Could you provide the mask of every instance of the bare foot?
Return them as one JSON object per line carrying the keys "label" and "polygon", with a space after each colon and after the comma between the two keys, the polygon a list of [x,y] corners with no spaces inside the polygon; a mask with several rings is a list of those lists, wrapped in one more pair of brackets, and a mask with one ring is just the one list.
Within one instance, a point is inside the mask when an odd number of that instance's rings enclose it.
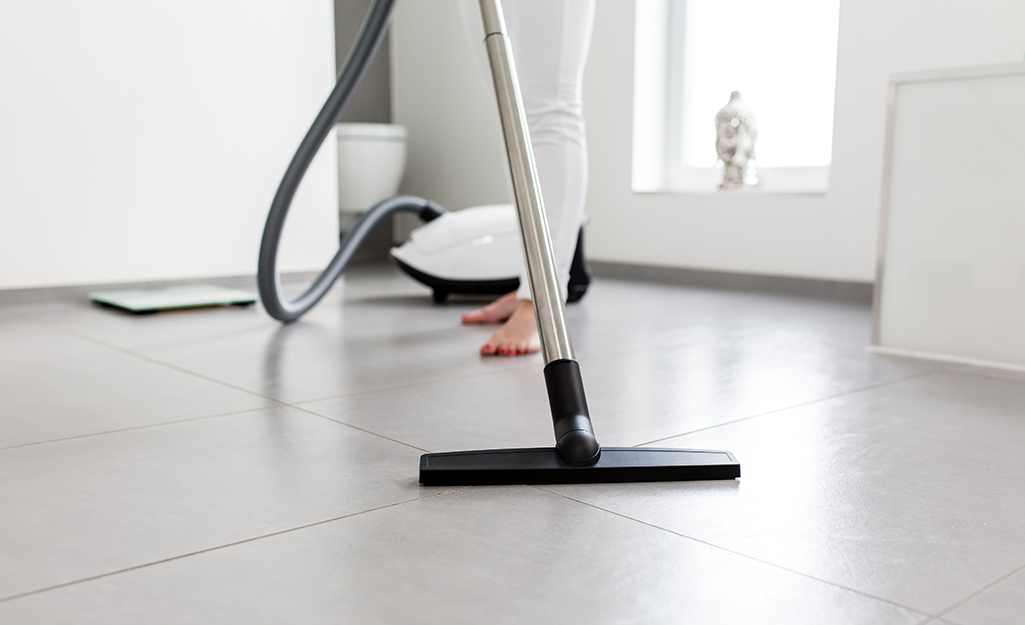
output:
{"label": "bare foot", "polygon": [[497,323],[505,321],[513,314],[517,307],[517,292],[515,291],[503,296],[487,306],[461,316],[462,322],[467,324],[490,323]]}
{"label": "bare foot", "polygon": [[540,345],[532,303],[527,300],[521,301],[517,300],[515,309],[504,325],[498,330],[480,350],[481,355],[497,355],[508,356],[528,354],[539,351]]}

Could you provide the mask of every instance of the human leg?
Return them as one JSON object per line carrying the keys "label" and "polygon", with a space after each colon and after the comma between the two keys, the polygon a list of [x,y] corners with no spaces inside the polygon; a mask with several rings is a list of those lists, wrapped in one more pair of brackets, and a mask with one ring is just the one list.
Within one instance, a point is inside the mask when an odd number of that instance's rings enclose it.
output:
{"label": "human leg", "polygon": [[[585,202],[588,170],[582,96],[583,74],[590,42],[595,0],[507,0],[506,21],[512,44],[536,164],[562,293],[565,298],[571,264]],[[520,299],[530,299],[530,284],[524,271],[518,295]]]}
{"label": "human leg", "polygon": [[[507,25],[518,73],[562,292],[564,297],[583,210],[587,181],[586,143],[582,105],[582,81],[593,21],[594,0],[507,0],[504,4]],[[513,301],[510,294],[487,307],[463,316],[465,323],[496,322],[508,316],[508,321],[480,351],[485,354],[513,354],[537,351],[539,344],[533,313],[529,308]],[[531,300],[529,280],[524,271],[516,298],[522,302]],[[464,15],[471,29],[476,27],[470,11],[476,9],[474,0],[464,0]]]}

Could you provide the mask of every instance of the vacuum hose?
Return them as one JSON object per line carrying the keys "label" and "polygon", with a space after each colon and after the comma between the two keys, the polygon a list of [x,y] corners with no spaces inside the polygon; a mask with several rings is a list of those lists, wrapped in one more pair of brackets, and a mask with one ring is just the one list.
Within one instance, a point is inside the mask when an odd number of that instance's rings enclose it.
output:
{"label": "vacuum hose", "polygon": [[382,201],[367,211],[347,233],[329,265],[304,293],[292,302],[283,297],[277,265],[277,255],[284,223],[296,191],[311,162],[340,116],[371,62],[387,28],[395,0],[375,0],[364,21],[358,38],[343,66],[336,85],[302,141],[283,177],[270,208],[260,248],[257,281],[262,304],[270,315],[283,322],[293,321],[312,308],[326,293],[348,264],[360,243],[379,221],[397,212],[415,212],[425,221],[430,221],[446,211],[428,200],[410,196],[399,196]]}

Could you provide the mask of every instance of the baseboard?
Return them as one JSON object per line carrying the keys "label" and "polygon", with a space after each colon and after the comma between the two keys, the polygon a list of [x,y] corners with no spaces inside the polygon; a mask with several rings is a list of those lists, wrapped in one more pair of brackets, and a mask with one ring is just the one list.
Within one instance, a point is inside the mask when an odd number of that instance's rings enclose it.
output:
{"label": "baseboard", "polygon": [[898,356],[981,367],[993,368],[1019,372],[1025,372],[1025,365],[953,355],[898,348],[870,345],[867,349],[872,352],[881,354]]}
{"label": "baseboard", "polygon": [[[766,292],[795,296],[820,298],[871,304],[873,287],[872,283],[751,274],[590,260],[589,265],[594,277],[731,290]],[[0,306],[73,301],[83,301],[91,291],[137,288],[154,288],[178,285],[202,283],[256,291],[255,275],[187,279],[15,289],[0,290]],[[295,272],[282,274],[282,282],[311,282],[319,272]],[[378,264],[366,258],[362,264]]]}
{"label": "baseboard", "polygon": [[739,273],[719,271],[589,260],[589,265],[595,277],[681,285],[717,289],[764,292],[803,297],[809,297],[872,304],[873,283]]}
{"label": "baseboard", "polygon": [[[125,289],[133,289],[156,288],[190,284],[211,284],[231,288],[256,291],[257,287],[255,275],[245,275],[243,276],[227,276],[186,279],[83,285],[14,289],[0,290],[0,306],[9,305],[85,301],[89,292]],[[318,276],[320,272],[294,272],[281,274],[282,283],[301,282],[310,282]]]}

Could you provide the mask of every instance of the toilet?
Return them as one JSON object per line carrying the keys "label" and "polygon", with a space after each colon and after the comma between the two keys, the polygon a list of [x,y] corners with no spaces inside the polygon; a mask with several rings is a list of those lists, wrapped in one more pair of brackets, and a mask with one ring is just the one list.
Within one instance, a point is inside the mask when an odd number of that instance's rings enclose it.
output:
{"label": "toilet", "polygon": [[339,192],[340,225],[343,232],[350,227],[358,215],[379,201],[397,194],[405,167],[407,130],[404,126],[393,124],[365,123],[340,123],[336,125],[338,145]]}

